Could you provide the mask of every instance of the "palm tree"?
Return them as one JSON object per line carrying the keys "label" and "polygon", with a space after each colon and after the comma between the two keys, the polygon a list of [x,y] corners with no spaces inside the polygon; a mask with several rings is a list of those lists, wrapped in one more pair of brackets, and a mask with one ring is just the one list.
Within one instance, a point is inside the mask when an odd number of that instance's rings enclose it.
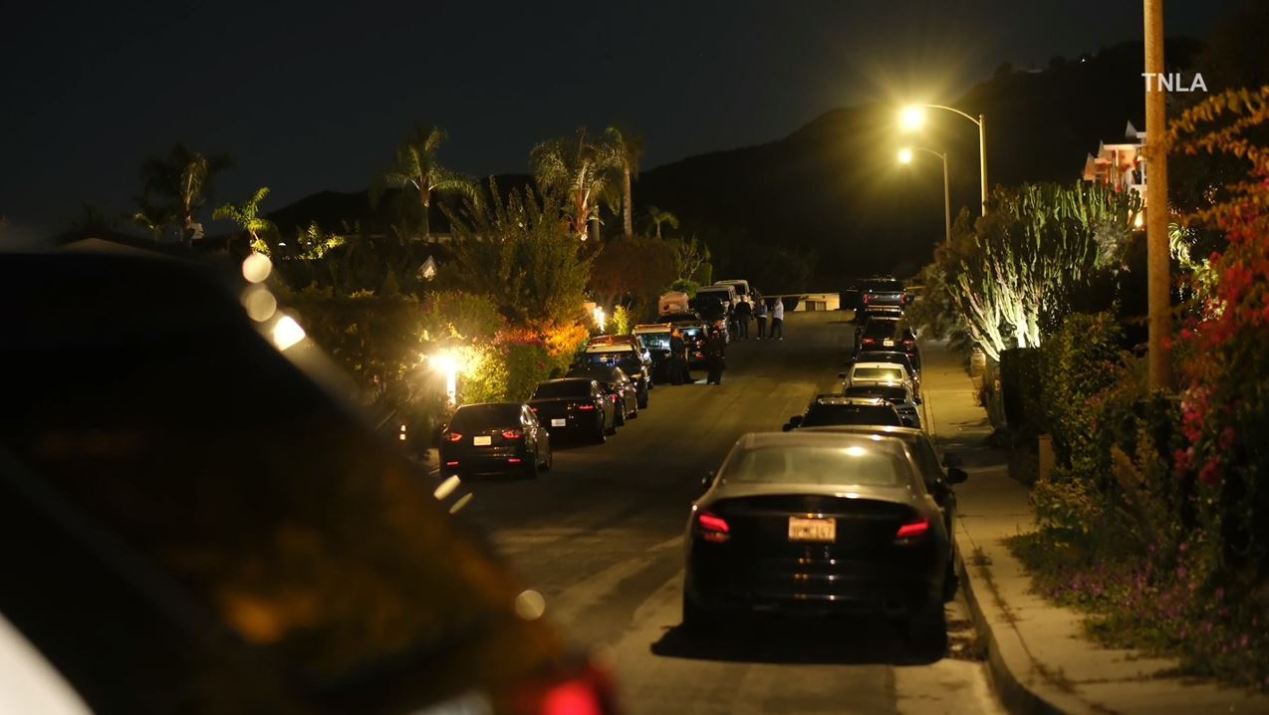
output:
{"label": "palm tree", "polygon": [[661,227],[663,223],[668,225],[674,229],[679,229],[679,220],[673,213],[661,210],[655,206],[649,206],[647,213],[649,221],[654,227],[655,235],[658,239],[662,238],[662,232]]}
{"label": "palm tree", "polygon": [[251,249],[269,256],[270,250],[265,238],[266,234],[271,236],[277,234],[277,227],[273,222],[259,215],[259,205],[270,192],[269,187],[261,187],[246,201],[240,207],[227,203],[216,209],[213,213],[213,220],[231,220],[251,236]]}
{"label": "palm tree", "polygon": [[605,130],[608,141],[615,151],[622,177],[622,206],[624,235],[628,238],[633,236],[633,220],[632,179],[637,177],[640,161],[644,152],[644,143],[642,137],[631,131],[625,130],[615,125]]}
{"label": "palm tree", "polygon": [[611,206],[620,199],[614,194],[615,169],[620,165],[615,149],[609,144],[592,142],[584,128],[578,130],[575,137],[552,139],[538,145],[531,151],[531,162],[538,189],[544,193],[558,192],[566,198],[566,214],[572,234],[584,242],[592,235],[598,240],[599,220],[599,205],[601,201]]}
{"label": "palm tree", "polygon": [[137,201],[141,209],[133,220],[145,225],[158,235],[170,228],[177,228],[186,242],[201,232],[201,225],[194,219],[211,192],[213,178],[232,164],[229,157],[223,154],[206,155],[191,150],[180,144],[175,144],[165,157],[150,157],[142,163],[143,194]]}
{"label": "palm tree", "polygon": [[397,149],[394,167],[380,177],[371,193],[372,203],[376,203],[385,188],[410,188],[417,192],[420,206],[420,232],[424,241],[430,237],[430,206],[433,193],[455,193],[474,200],[480,199],[476,183],[468,177],[450,171],[439,164],[437,154],[440,146],[448,136],[444,130],[436,126],[418,124],[405,142]]}

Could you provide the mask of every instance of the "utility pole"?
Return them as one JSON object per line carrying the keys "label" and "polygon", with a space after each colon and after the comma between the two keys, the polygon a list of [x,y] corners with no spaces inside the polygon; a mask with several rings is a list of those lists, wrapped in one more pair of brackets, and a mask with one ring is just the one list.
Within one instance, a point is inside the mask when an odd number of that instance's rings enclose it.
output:
{"label": "utility pole", "polygon": [[986,216],[988,212],[989,184],[987,172],[986,133],[985,114],[980,114],[977,121],[979,132],[980,164],[981,190],[981,216]]}
{"label": "utility pole", "polygon": [[1157,79],[1165,72],[1164,49],[1163,0],[1144,0],[1145,70],[1149,79],[1146,86],[1146,134],[1145,151],[1147,184],[1146,189],[1147,266],[1148,280],[1148,384],[1151,390],[1169,389],[1171,385],[1170,360],[1165,343],[1170,335],[1171,300],[1167,154],[1165,139],[1167,134],[1166,97]]}

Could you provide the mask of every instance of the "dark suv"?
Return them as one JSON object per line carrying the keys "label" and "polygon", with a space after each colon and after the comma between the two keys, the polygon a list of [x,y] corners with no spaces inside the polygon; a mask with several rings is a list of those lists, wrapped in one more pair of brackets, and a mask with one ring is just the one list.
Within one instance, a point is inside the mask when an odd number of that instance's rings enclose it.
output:
{"label": "dark suv", "polygon": [[856,315],[857,322],[861,322],[868,317],[876,315],[901,316],[909,301],[908,295],[902,283],[892,277],[880,277],[866,280],[859,285],[858,304]]}

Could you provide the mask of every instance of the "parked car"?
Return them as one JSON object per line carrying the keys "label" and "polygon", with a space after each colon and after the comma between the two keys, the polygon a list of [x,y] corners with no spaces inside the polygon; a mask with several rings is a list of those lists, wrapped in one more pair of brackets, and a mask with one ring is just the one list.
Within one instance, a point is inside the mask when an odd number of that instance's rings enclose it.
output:
{"label": "parked car", "polygon": [[851,364],[846,373],[844,388],[860,384],[883,383],[901,383],[915,392],[915,385],[904,366],[891,362],[870,362],[858,361]]}
{"label": "parked car", "polygon": [[846,397],[841,395],[820,395],[812,400],[803,414],[790,417],[783,427],[785,432],[806,427],[812,427],[851,424],[904,426],[903,420],[892,403],[885,399],[871,398]]}
{"label": "parked car", "polygon": [[840,612],[873,614],[903,621],[911,638],[923,642],[946,638],[943,606],[954,567],[953,543],[938,503],[930,493],[915,457],[903,439],[894,436],[801,430],[791,433],[747,434],[739,439],[717,471],[704,479],[705,493],[694,502],[687,522],[683,622],[689,629],[723,626],[729,617],[744,617],[757,609],[818,614]]}
{"label": "parked car", "polygon": [[628,419],[638,418],[638,388],[619,367],[611,367],[600,365],[582,365],[571,368],[566,377],[577,377],[595,379],[603,390],[616,405],[616,425],[624,425]]}
{"label": "parked car", "polygon": [[608,435],[614,434],[616,430],[616,406],[593,378],[561,378],[539,383],[528,404],[531,410],[552,436],[577,436],[587,438],[596,443],[603,443]]}
{"label": "parked car", "polygon": [[871,317],[865,324],[860,332],[856,348],[856,353],[867,351],[877,351],[900,350],[915,358],[919,363],[919,353],[915,332],[904,322],[896,318]]}
{"label": "parked car", "polygon": [[[6,370],[0,419],[0,563],[5,564],[0,613],[74,689],[89,710],[101,713],[343,713],[457,712],[480,708],[509,713],[539,713],[562,697],[613,712],[611,689],[600,672],[572,654],[547,621],[516,613],[515,603],[524,589],[479,535],[433,496],[431,479],[345,399],[346,377],[279,315],[257,324],[245,315],[239,299],[243,286],[198,265],[129,248],[127,253],[6,254],[0,262],[0,300],[10,306],[0,352]],[[53,703],[28,702],[22,712],[54,712]],[[6,659],[9,676],[24,672]]]}
{"label": "parked car", "polygon": [[517,473],[535,479],[540,471],[549,469],[553,461],[549,435],[525,403],[479,403],[459,406],[443,428],[438,452],[443,471],[448,474],[498,474]]}
{"label": "parked car", "polygon": [[746,302],[752,307],[756,307],[758,301],[762,300],[761,294],[751,286],[748,280],[740,279],[727,279],[714,282],[714,287],[727,286],[731,286],[734,290],[737,302]]}
{"label": "parked car", "polygon": [[721,303],[726,312],[733,310],[738,301],[738,292],[736,287],[731,284],[715,284],[714,286],[702,287],[697,290],[694,300],[701,302],[713,300]]}
{"label": "parked car", "polygon": [[670,373],[669,360],[671,353],[671,334],[675,324],[666,322],[662,323],[636,325],[633,330],[633,334],[638,335],[644,343],[651,357],[651,371],[653,384],[660,382],[667,383],[673,381]]}
{"label": "parked car", "polygon": [[573,366],[592,365],[621,368],[635,384],[638,390],[638,408],[643,409],[649,407],[649,393],[651,389],[651,355],[644,351],[641,340],[637,346],[625,341],[608,341],[589,344]]}
{"label": "parked car", "polygon": [[[947,455],[941,458],[929,435],[923,430],[904,427],[894,427],[855,425],[840,426],[809,428],[807,432],[843,433],[894,437],[903,440],[920,471],[927,491],[935,500],[942,512],[944,524],[949,533],[953,533],[957,502],[953,486],[965,482],[969,475],[962,469],[953,464],[959,461],[955,455]],[[952,570],[946,583],[945,600],[950,600],[954,597],[957,580]]]}
{"label": "parked car", "polygon": [[886,276],[868,279],[862,282],[859,288],[859,306],[856,316],[857,322],[874,315],[884,315],[901,316],[908,304],[908,296],[901,282],[894,278]]}
{"label": "parked car", "polygon": [[723,335],[725,340],[729,342],[730,336],[728,324],[730,315],[730,309],[727,302],[714,295],[707,295],[703,297],[699,295],[692,299],[692,307],[695,312],[700,315],[710,328],[719,330]]}
{"label": "parked car", "polygon": [[704,363],[704,346],[708,336],[708,330],[709,324],[694,312],[665,316],[666,323],[679,328],[687,344],[689,363],[691,367],[697,367]]}
{"label": "parked car", "polygon": [[[868,350],[858,353],[851,363],[865,362],[876,363],[892,363],[902,366],[913,384],[913,392],[919,404],[921,397],[921,375],[919,359],[915,353],[911,354],[896,350],[884,350],[878,351]],[[838,376],[843,379],[848,376],[843,373]]]}
{"label": "parked car", "polygon": [[843,393],[844,397],[857,398],[881,398],[893,404],[905,427],[921,427],[921,422],[919,408],[920,401],[914,394],[910,387],[901,382],[875,382],[857,384],[845,388]]}

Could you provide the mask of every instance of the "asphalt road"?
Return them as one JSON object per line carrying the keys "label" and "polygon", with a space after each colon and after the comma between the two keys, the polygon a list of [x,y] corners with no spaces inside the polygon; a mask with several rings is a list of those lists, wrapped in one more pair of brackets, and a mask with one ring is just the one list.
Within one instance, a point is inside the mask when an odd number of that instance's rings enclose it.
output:
{"label": "asphalt road", "polygon": [[679,627],[682,580],[682,538],[689,508],[705,472],[716,467],[735,440],[744,432],[778,430],[788,416],[799,413],[814,393],[835,391],[837,369],[853,338],[848,313],[790,313],[784,342],[738,342],[729,347],[723,386],[699,384],[656,387],[649,408],[602,446],[559,446],[554,469],[535,481],[482,480],[468,485],[475,495],[463,514],[484,529],[527,585],[545,595],[548,614],[571,638],[597,650],[614,664],[622,704],[629,713],[1000,713],[962,601],[948,605],[950,644],[946,654],[918,652],[887,624],[877,620],[795,621],[772,619],[738,625],[736,631],[704,639],[690,636]]}

